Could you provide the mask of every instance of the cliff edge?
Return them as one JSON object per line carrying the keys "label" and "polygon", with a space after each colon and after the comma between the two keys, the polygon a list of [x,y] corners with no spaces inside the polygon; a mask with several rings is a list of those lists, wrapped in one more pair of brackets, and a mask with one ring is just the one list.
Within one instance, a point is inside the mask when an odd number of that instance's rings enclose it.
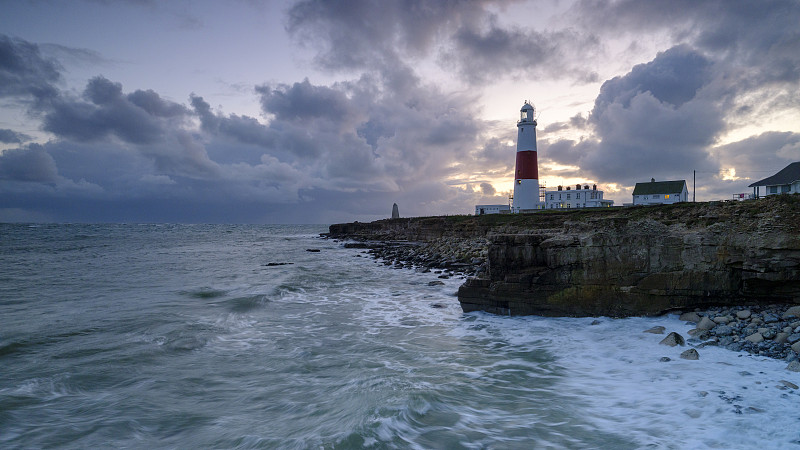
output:
{"label": "cliff edge", "polygon": [[460,216],[379,221],[368,224],[343,224],[331,226],[331,236],[367,239],[404,239],[421,242],[454,238],[482,239],[488,246],[483,270],[459,287],[458,297],[464,312],[478,310],[511,315],[584,316],[596,315],[621,316],[658,314],[670,310],[726,305],[765,303],[800,303],[800,195],[777,195],[762,199],[742,202],[685,203],[661,206],[542,212],[528,215]]}

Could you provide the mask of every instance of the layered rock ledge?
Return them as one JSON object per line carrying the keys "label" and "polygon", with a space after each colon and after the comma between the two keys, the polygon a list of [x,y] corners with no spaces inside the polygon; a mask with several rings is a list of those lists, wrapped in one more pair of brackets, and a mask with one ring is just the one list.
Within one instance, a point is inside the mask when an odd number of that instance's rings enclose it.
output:
{"label": "layered rock ledge", "polygon": [[456,239],[488,242],[484,267],[460,287],[458,297],[464,312],[480,310],[501,314],[563,316],[609,316],[654,315],[673,310],[754,304],[800,303],[800,195],[779,195],[763,199],[743,202],[686,203],[672,205],[595,210],[547,211],[526,215],[468,216],[398,219],[361,224],[331,225],[329,237],[379,241],[412,241],[424,246],[429,242]]}

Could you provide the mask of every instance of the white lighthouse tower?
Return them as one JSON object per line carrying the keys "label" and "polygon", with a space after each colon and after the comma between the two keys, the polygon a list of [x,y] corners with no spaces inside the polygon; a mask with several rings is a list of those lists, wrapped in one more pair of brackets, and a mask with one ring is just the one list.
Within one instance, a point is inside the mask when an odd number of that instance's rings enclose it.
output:
{"label": "white lighthouse tower", "polygon": [[518,213],[527,210],[534,210],[542,208],[539,197],[538,169],[536,135],[536,127],[537,123],[534,117],[534,107],[527,100],[520,111],[520,119],[517,124],[518,134],[512,211]]}

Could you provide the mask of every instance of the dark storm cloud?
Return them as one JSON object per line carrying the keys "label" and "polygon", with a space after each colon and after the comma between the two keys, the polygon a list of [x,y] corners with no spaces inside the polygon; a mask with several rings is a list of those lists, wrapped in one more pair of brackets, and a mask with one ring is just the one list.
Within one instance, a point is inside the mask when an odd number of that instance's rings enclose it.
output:
{"label": "dark storm cloud", "polygon": [[[579,166],[588,175],[600,180],[628,185],[652,177],[659,179],[684,177],[693,170],[717,171],[718,163],[709,155],[709,149],[725,129],[723,103],[712,96],[704,95],[704,90],[713,86],[714,78],[711,74],[713,63],[698,52],[685,45],[679,45],[657,55],[652,62],[635,66],[628,74],[606,81],[602,87],[587,122],[593,132],[592,137],[578,142],[564,140],[550,143],[546,156],[564,165]],[[583,119],[576,119],[576,125],[582,125]]]}
{"label": "dark storm cloud", "polygon": [[461,23],[474,21],[485,14],[485,5],[494,3],[501,4],[505,2],[458,0],[454,1],[414,0],[403,2],[386,2],[371,0],[360,0],[344,2],[330,2],[322,0],[306,0],[295,3],[289,10],[287,28],[299,43],[320,49],[316,61],[323,66],[334,69],[373,69],[378,62],[397,56],[419,55],[430,50],[436,38],[449,30],[456,29]]}
{"label": "dark storm cloud", "polygon": [[610,30],[626,30],[633,33],[663,29],[672,34],[676,40],[687,42],[710,55],[726,66],[731,80],[737,84],[729,87],[733,89],[751,89],[760,87],[765,83],[795,83],[800,81],[800,34],[800,4],[795,0],[768,0],[756,2],[745,0],[712,0],[706,1],[680,0],[668,2],[644,2],[633,0],[605,1],[584,0],[575,6],[575,12],[581,22],[594,28]]}
{"label": "dark storm cloud", "polygon": [[57,95],[58,91],[55,85],[61,80],[60,66],[55,60],[43,58],[38,46],[24,40],[11,38],[5,35],[0,35],[0,97],[20,97],[24,98],[31,97],[35,100],[44,101]]}
{"label": "dark storm cloud", "polygon": [[122,93],[122,84],[112,82],[102,77],[95,77],[89,81],[83,95],[84,99],[74,98],[65,94],[53,99],[49,111],[44,115],[43,129],[61,137],[82,141],[91,141],[113,136],[132,144],[153,144],[161,140],[170,123],[166,119],[181,119],[189,112],[183,106],[165,101],[152,91],[137,91],[127,96]]}
{"label": "dark storm cloud", "polygon": [[56,181],[58,176],[56,164],[52,157],[44,151],[42,146],[36,144],[32,144],[28,147],[8,150],[0,153],[0,179],[14,181],[51,183]]}
{"label": "dark storm cloud", "polygon": [[345,122],[355,113],[351,110],[352,106],[344,92],[325,86],[313,86],[306,78],[303,82],[286,85],[280,85],[274,88],[267,86],[257,86],[255,91],[261,95],[261,102],[263,110],[275,115],[278,120],[285,121],[296,121],[325,120],[337,122]]}
{"label": "dark storm cloud", "polygon": [[[432,54],[437,55],[442,68],[472,83],[481,83],[497,76],[515,76],[521,74],[556,75],[584,83],[597,81],[598,75],[585,66],[585,58],[596,53],[601,45],[598,37],[592,34],[571,30],[541,32],[514,26],[502,26],[489,8],[503,8],[515,0],[453,1],[416,0],[404,2],[387,2],[372,0],[363,0],[341,3],[309,0],[297,2],[289,11],[288,30],[300,44],[317,49],[316,63],[326,69],[377,71],[402,76],[392,81],[401,81],[409,75],[409,62]],[[400,89],[402,84],[392,88]]]}
{"label": "dark storm cloud", "polygon": [[485,82],[498,74],[523,75],[528,76],[539,75],[566,77],[585,83],[598,81],[598,74],[586,68],[585,58],[598,52],[601,43],[596,36],[581,33],[571,30],[552,32],[541,32],[515,27],[502,28],[491,15],[486,26],[464,25],[454,35],[455,51],[447,53],[445,61],[454,63],[459,67],[462,77],[474,83]]}
{"label": "dark storm cloud", "polygon": [[12,130],[8,129],[0,129],[0,142],[5,143],[20,143],[25,142],[31,140],[31,137],[25,134],[16,132]]}

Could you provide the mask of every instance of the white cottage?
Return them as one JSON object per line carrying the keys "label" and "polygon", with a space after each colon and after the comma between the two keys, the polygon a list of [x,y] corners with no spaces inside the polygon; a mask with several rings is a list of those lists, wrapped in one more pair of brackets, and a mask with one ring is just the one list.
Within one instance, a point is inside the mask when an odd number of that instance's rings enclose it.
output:
{"label": "white cottage", "polygon": [[[755,198],[762,196],[785,193],[800,193],[800,162],[793,162],[773,176],[764,179],[748,185],[754,189],[753,194]],[[761,192],[761,187],[764,187],[764,193]]]}
{"label": "white cottage", "polygon": [[650,182],[636,183],[633,193],[633,205],[643,205],[670,204],[688,201],[688,190],[685,180],[667,181],[661,181],[657,182],[652,178]]}

